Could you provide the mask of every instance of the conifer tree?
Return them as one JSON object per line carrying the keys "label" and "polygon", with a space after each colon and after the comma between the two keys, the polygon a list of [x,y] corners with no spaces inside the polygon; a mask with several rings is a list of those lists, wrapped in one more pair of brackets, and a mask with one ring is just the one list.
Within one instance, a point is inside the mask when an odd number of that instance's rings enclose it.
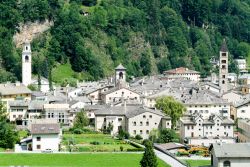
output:
{"label": "conifer tree", "polygon": [[145,140],[144,142],[145,148],[145,152],[144,152],[142,160],[140,161],[141,167],[156,167],[158,166],[157,159],[156,155],[155,154],[153,149],[152,142],[148,140]]}

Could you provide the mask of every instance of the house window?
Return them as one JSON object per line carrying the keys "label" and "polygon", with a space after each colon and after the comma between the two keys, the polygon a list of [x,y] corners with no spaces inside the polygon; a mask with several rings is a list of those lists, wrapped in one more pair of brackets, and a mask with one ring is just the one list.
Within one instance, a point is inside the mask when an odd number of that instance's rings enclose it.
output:
{"label": "house window", "polygon": [[136,130],[134,130],[133,133],[136,134]]}
{"label": "house window", "polygon": [[149,134],[149,130],[146,130],[146,134]]}
{"label": "house window", "polygon": [[51,118],[54,118],[54,113],[51,113]]}
{"label": "house window", "polygon": [[228,128],[229,130],[231,126],[228,126]]}
{"label": "house window", "polygon": [[140,122],[140,126],[143,126],[143,122]]}
{"label": "house window", "polygon": [[37,147],[36,145],[37,149],[41,149],[41,145],[37,145]]}
{"label": "house window", "polygon": [[192,129],[194,129],[194,126],[192,126]]}
{"label": "house window", "polygon": [[230,167],[231,166],[230,161],[224,161],[223,163],[223,167]]}
{"label": "house window", "polygon": [[187,127],[188,131],[190,128],[188,125]]}
{"label": "house window", "polygon": [[143,115],[143,118],[146,118],[146,115]]}
{"label": "house window", "polygon": [[133,122],[133,125],[136,126],[136,122]]}
{"label": "house window", "polygon": [[241,113],[245,113],[245,110],[241,110]]}
{"label": "house window", "polygon": [[48,118],[50,118],[50,113],[48,113]]}
{"label": "house window", "polygon": [[122,118],[118,118],[118,121],[122,121]]}
{"label": "house window", "polygon": [[13,118],[16,118],[16,115],[13,115]]}
{"label": "house window", "polygon": [[106,122],[106,118],[104,118],[104,122]]}
{"label": "house window", "polygon": [[146,125],[147,126],[149,126],[149,122],[147,120]]}
{"label": "house window", "polygon": [[142,132],[144,131],[140,130],[140,134],[144,133]]}
{"label": "house window", "polygon": [[37,141],[41,141],[41,137],[37,137],[37,139],[36,137]]}
{"label": "house window", "polygon": [[152,118],[152,115],[149,115],[149,118]]}

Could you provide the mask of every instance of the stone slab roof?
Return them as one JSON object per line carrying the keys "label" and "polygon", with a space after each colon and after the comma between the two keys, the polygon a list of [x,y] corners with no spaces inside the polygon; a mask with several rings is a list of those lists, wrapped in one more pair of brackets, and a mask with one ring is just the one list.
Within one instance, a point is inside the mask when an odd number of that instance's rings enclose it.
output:
{"label": "stone slab roof", "polygon": [[32,124],[31,127],[31,133],[32,135],[37,134],[59,134],[60,132],[60,125],[58,124]]}
{"label": "stone slab roof", "polygon": [[22,84],[20,83],[14,84],[16,83],[8,83],[6,84],[0,84],[0,94],[3,95],[7,95],[22,94],[31,94],[32,92],[32,91]]}
{"label": "stone slab roof", "polygon": [[226,143],[218,144],[220,143],[216,143],[212,145],[214,146],[213,147],[214,151],[216,157],[221,158],[225,158],[223,157],[230,158],[250,158],[250,143]]}
{"label": "stone slab roof", "polygon": [[151,109],[144,107],[140,105],[135,105],[137,106],[132,105],[134,106],[125,106],[127,107],[121,106],[113,106],[115,107],[107,106],[106,108],[100,109],[95,111],[95,115],[115,116],[126,116],[127,118],[131,118],[138,115],[148,112],[161,116],[167,119],[170,119],[170,117],[166,116],[159,110]]}

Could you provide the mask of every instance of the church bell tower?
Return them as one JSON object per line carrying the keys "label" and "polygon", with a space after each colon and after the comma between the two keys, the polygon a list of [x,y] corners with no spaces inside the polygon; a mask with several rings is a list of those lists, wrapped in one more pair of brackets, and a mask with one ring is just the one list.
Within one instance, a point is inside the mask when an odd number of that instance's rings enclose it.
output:
{"label": "church bell tower", "polygon": [[22,56],[22,82],[25,86],[29,86],[27,85],[31,84],[32,67],[31,66],[31,49],[30,42],[26,40],[23,47]]}
{"label": "church bell tower", "polygon": [[219,73],[219,79],[220,93],[224,93],[227,92],[228,88],[228,53],[229,55],[225,39],[224,40],[221,47],[220,52]]}

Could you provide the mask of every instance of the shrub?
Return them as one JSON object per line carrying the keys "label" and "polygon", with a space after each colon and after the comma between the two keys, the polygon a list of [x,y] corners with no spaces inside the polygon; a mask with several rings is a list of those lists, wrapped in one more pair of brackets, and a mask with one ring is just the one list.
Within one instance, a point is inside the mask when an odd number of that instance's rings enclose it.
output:
{"label": "shrub", "polygon": [[124,147],[123,149],[123,146],[120,146],[120,151],[123,151]]}
{"label": "shrub", "polygon": [[90,142],[90,144],[96,145],[100,145],[100,142],[96,141],[92,141],[94,142]]}
{"label": "shrub", "polygon": [[134,148],[130,149],[127,149],[127,152],[135,152],[144,151],[144,148]]}
{"label": "shrub", "polygon": [[75,134],[82,134],[83,130],[82,132],[82,129],[76,128],[78,129],[74,129],[73,132]]}
{"label": "shrub", "polygon": [[136,140],[141,140],[142,138],[138,133],[135,137]]}

